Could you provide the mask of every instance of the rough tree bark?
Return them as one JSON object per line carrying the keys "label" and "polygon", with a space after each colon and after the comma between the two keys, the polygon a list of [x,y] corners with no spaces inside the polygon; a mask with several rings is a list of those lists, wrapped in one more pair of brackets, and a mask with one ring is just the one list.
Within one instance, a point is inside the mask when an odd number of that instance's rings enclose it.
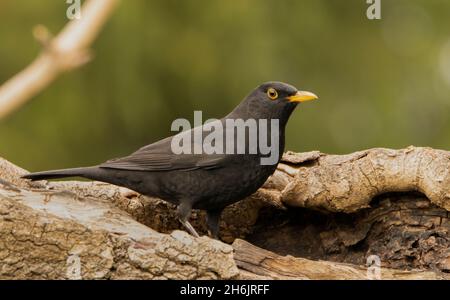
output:
{"label": "rough tree bark", "polygon": [[[382,279],[447,278],[450,267],[449,203],[450,171],[450,151],[410,147],[402,150],[373,149],[346,155],[328,155],[317,152],[301,153],[287,153],[276,172],[256,194],[227,208],[221,226],[222,240],[229,243],[234,242],[232,246],[204,237],[196,239],[181,231],[172,206],[158,199],[144,197],[126,189],[97,182],[28,182],[18,177],[25,172],[4,160],[0,161],[0,278],[262,278],[357,279],[366,278],[365,258],[371,254],[379,255],[382,261]],[[204,233],[204,215],[197,211],[193,217],[194,226]],[[385,194],[391,192],[409,192],[405,194]],[[250,244],[237,238],[244,238],[256,245]]]}

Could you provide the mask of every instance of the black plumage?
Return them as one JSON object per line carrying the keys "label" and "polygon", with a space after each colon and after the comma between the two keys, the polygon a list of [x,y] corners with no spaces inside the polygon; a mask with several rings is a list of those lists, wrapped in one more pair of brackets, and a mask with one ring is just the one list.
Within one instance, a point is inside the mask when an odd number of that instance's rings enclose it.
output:
{"label": "black plumage", "polygon": [[[285,143],[285,126],[291,114],[299,102],[310,100],[318,98],[313,94],[308,92],[301,92],[291,85],[279,82],[269,82],[261,85],[254,90],[227,116],[214,122],[220,122],[224,129],[223,138],[225,150],[227,142],[226,132],[235,128],[227,127],[227,120],[267,120],[270,126],[270,120],[277,119],[279,123],[278,131],[276,135],[278,139],[278,152],[275,163],[270,165],[261,164],[261,158],[269,156],[261,152],[258,146],[256,153],[250,155],[249,150],[251,146],[247,133],[244,143],[245,153],[241,154],[175,154],[171,146],[173,136],[146,146],[128,156],[108,161],[98,166],[50,171],[27,174],[22,177],[33,180],[39,180],[78,176],[126,187],[148,196],[158,197],[171,203],[178,205],[177,211],[181,223],[194,235],[199,236],[188,221],[192,208],[206,210],[208,227],[211,235],[215,237],[218,235],[220,214],[225,207],[254,193],[267,179],[274,172],[283,152]],[[210,132],[201,126],[180,134],[195,135],[195,131],[199,132],[204,138]],[[236,150],[241,140],[235,140],[233,149]],[[269,139],[273,129],[269,126],[267,135]],[[195,139],[191,138],[192,147],[197,147]],[[258,143],[261,136],[257,135]]]}

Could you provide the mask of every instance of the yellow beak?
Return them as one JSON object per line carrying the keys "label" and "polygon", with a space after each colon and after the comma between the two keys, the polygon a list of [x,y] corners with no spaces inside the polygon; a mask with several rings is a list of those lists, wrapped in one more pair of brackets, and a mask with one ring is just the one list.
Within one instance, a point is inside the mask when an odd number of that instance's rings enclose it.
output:
{"label": "yellow beak", "polygon": [[288,97],[287,98],[289,102],[303,102],[318,99],[318,96],[313,93],[305,91],[298,91],[296,94]]}

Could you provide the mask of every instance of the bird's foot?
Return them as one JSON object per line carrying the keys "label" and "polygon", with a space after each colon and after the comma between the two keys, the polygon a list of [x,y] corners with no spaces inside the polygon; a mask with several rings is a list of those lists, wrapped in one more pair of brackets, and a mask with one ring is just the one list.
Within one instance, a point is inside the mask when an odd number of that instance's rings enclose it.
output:
{"label": "bird's foot", "polygon": [[200,237],[199,235],[194,228],[189,222],[190,221],[180,219],[181,224],[190,232],[190,234],[197,238]]}
{"label": "bird's foot", "polygon": [[207,211],[207,220],[208,234],[211,238],[219,240],[219,227],[220,229],[219,222],[222,211],[222,209],[218,209],[220,210],[213,210]]}
{"label": "bird's foot", "polygon": [[208,230],[208,236],[212,238],[213,239],[219,240],[218,233],[214,233],[210,230]]}

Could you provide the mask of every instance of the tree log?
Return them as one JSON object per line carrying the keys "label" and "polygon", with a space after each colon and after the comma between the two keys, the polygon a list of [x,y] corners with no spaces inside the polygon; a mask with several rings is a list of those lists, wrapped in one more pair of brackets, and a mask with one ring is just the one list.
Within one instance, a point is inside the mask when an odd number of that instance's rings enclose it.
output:
{"label": "tree log", "polygon": [[[233,260],[233,252],[230,246],[205,236],[197,239],[182,231],[175,231],[169,235],[159,233],[137,222],[109,201],[93,196],[103,194],[107,188],[101,184],[97,190],[95,183],[86,189],[86,194],[76,194],[68,190],[54,191],[35,187],[27,188],[14,176],[22,172],[7,164],[0,173],[2,180],[0,187],[0,279],[81,279],[196,279],[233,278],[239,273]],[[5,170],[14,171],[5,176]]]}
{"label": "tree log", "polygon": [[366,207],[375,196],[391,192],[403,192],[416,191],[422,193],[433,203],[450,211],[450,151],[440,150],[411,146],[405,149],[397,150],[377,148],[353,153],[348,155],[327,155],[316,151],[299,155],[292,152],[286,153],[283,158],[284,163],[278,169],[285,174],[275,174],[276,180],[266,187],[273,191],[278,191],[277,200],[288,206],[305,207],[337,212],[354,212]]}
{"label": "tree log", "polygon": [[[287,152],[276,172],[256,194],[227,208],[221,226],[221,240],[230,243],[235,241],[232,246],[204,237],[197,239],[181,231],[172,206],[161,200],[145,197],[127,189],[98,182],[30,182],[19,178],[25,171],[0,158],[0,278],[221,278],[310,278],[366,278],[365,258],[373,253],[381,257],[383,278],[448,278],[447,273],[450,267],[449,202],[449,181],[450,155],[448,151],[411,147],[403,150],[373,149],[346,155],[327,155],[319,152],[297,153]],[[192,222],[199,231],[205,233],[203,212],[194,212]],[[424,194],[388,195],[384,193],[418,191]],[[245,238],[257,246],[252,245],[235,238]],[[288,273],[283,267],[297,266]],[[302,219],[307,220],[302,224],[296,224]]]}
{"label": "tree log", "polygon": [[243,240],[236,239],[233,245],[235,252],[235,258],[237,265],[241,270],[240,274],[241,278],[256,279],[298,279],[327,280],[332,279],[336,280],[351,279],[406,279],[444,279],[444,277],[433,272],[419,271],[404,271],[385,268],[380,268],[378,277],[365,267],[346,264],[323,261],[317,261],[289,256],[281,256],[274,253],[257,247]]}

